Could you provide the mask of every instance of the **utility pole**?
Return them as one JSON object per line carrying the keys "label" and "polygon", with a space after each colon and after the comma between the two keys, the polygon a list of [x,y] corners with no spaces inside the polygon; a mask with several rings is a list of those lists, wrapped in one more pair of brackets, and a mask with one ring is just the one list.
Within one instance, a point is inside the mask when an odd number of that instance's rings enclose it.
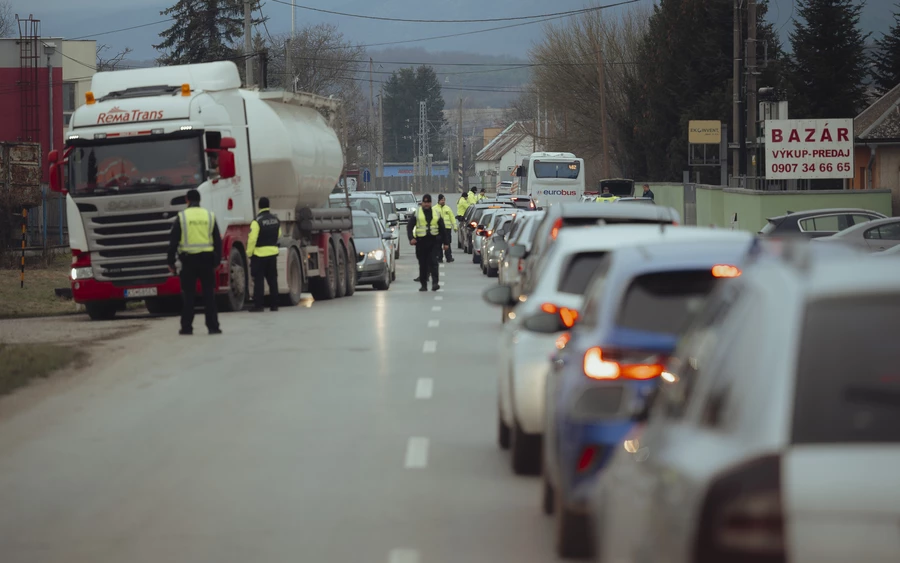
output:
{"label": "utility pole", "polygon": [[253,62],[251,54],[252,49],[251,34],[251,0],[244,0],[244,45],[245,67],[245,78],[247,87],[252,87],[254,77],[253,70]]}
{"label": "utility pole", "polygon": [[380,90],[379,101],[378,132],[378,155],[379,163],[378,176],[383,178],[384,172],[384,141],[383,137],[384,129],[383,103],[384,97],[384,86],[383,83]]}
{"label": "utility pole", "polygon": [[284,48],[285,64],[285,70],[287,83],[286,88],[289,92],[294,92],[294,82],[293,77],[294,77],[291,52],[292,44],[291,37],[285,40]]}
{"label": "utility pole", "polygon": [[[369,154],[368,163],[370,167],[373,163],[373,154],[376,143],[372,140],[372,135],[375,122],[374,109],[375,105],[374,100],[373,70],[374,66],[373,59],[370,57],[369,71],[370,75],[370,98],[369,109],[367,117],[367,131]],[[377,159],[375,168],[377,172]]]}
{"label": "utility pole", "polygon": [[605,82],[605,64],[602,52],[602,37],[596,42],[597,50],[598,87],[599,85],[600,98],[602,146],[603,154],[602,156],[603,168],[602,174],[603,178],[610,178],[610,172],[608,138],[607,121]]}
{"label": "utility pole", "polygon": [[537,137],[540,138],[541,136],[541,118],[540,101],[540,97],[538,94],[537,99],[537,113],[536,120]]}
{"label": "utility pole", "polygon": [[458,130],[457,149],[459,163],[458,166],[458,187],[460,192],[462,192],[464,188],[463,148],[463,100],[461,96],[459,100],[458,125]]}
{"label": "utility pole", "polygon": [[757,67],[757,5],[756,0],[748,0],[747,8],[748,12],[748,37],[745,49],[747,63],[746,67],[747,77],[747,136],[750,148],[747,165],[748,175],[748,181],[747,188],[756,190],[756,165],[753,159],[756,155],[757,131],[757,87],[756,83]]}
{"label": "utility pole", "polygon": [[741,40],[740,17],[740,9],[739,0],[733,0],[733,107],[732,130],[733,155],[732,160],[732,174],[735,179],[740,177],[741,159],[740,143],[741,137],[741,107],[740,72]]}

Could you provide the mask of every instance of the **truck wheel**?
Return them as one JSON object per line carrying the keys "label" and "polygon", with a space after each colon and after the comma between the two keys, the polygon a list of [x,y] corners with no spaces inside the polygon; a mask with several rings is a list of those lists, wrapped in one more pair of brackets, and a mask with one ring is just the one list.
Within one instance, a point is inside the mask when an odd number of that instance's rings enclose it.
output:
{"label": "truck wheel", "polygon": [[180,297],[156,297],[156,298],[145,299],[145,305],[149,313],[155,315],[167,315],[180,313],[182,306],[182,301]]}
{"label": "truck wheel", "polygon": [[288,252],[287,261],[287,276],[288,294],[279,296],[283,305],[288,306],[295,306],[299,304],[302,298],[303,282],[302,267],[299,254],[295,248],[291,248]]}
{"label": "truck wheel", "polygon": [[357,280],[356,260],[357,254],[355,244],[351,241],[349,250],[348,251],[348,259],[346,262],[346,296],[352,296],[355,292]]}
{"label": "truck wheel", "polygon": [[312,294],[316,300],[330,300],[335,298],[337,281],[336,266],[336,254],[333,243],[329,243],[328,248],[328,265],[326,269],[324,278],[321,276],[311,281]]}
{"label": "truck wheel", "polygon": [[85,306],[88,314],[91,320],[111,320],[114,318],[119,307],[119,304],[114,302],[104,302],[100,303],[87,303]]}
{"label": "truck wheel", "polygon": [[346,292],[348,280],[347,271],[347,260],[345,248],[340,242],[336,242],[337,253],[337,262],[336,266],[337,270],[337,276],[336,297],[339,298],[346,296]]}
{"label": "truck wheel", "polygon": [[248,285],[246,264],[242,252],[236,247],[232,245],[229,256],[229,292],[224,296],[220,296],[220,309],[226,312],[235,312],[243,309],[246,298],[246,294]]}

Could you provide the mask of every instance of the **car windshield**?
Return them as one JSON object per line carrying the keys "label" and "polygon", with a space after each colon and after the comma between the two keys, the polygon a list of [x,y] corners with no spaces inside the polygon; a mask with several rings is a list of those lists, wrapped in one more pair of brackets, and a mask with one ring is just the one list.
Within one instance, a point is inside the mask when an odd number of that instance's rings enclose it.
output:
{"label": "car windshield", "polygon": [[96,142],[74,145],[68,156],[67,175],[67,186],[72,196],[84,196],[146,192],[196,188],[204,180],[203,149],[201,136],[134,141]]}
{"label": "car windshield", "polygon": [[670,272],[660,272],[638,276],[630,284],[618,312],[616,323],[621,328],[669,334],[679,334],[703,304],[706,297],[713,288],[717,280],[712,274],[711,269]]}
{"label": "car windshield", "polygon": [[350,207],[353,209],[367,211],[374,214],[380,218],[384,217],[380,201],[375,197],[367,197],[363,198],[350,198]]}
{"label": "car windshield", "polygon": [[374,219],[370,217],[354,217],[353,222],[353,235],[357,238],[378,238],[378,234],[377,227]]}
{"label": "car windshield", "polygon": [[391,193],[392,197],[396,204],[416,204],[417,201],[414,195],[409,193]]}
{"label": "car windshield", "polygon": [[797,444],[852,443],[900,443],[900,350],[887,338],[895,333],[897,320],[900,316],[900,294],[863,297],[842,297],[814,301],[807,306],[800,342],[794,403],[792,442]]}
{"label": "car windshield", "polygon": [[577,179],[581,170],[580,162],[576,161],[552,162],[536,160],[533,164],[533,170],[536,178],[540,178]]}

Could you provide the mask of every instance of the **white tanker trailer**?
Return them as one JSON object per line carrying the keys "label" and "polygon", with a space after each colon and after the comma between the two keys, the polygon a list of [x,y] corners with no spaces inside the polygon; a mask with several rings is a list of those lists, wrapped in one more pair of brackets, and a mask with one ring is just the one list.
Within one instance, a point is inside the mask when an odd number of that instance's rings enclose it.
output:
{"label": "white tanker trailer", "polygon": [[242,89],[237,67],[231,61],[202,64],[96,73],[85,103],[73,113],[63,152],[51,151],[51,189],[66,194],[68,226],[73,260],[71,275],[73,300],[85,305],[92,319],[110,318],[130,300],[144,300],[151,312],[178,307],[181,289],[178,278],[168,273],[166,255],[171,226],[190,188],[201,192],[202,205],[215,213],[223,241],[223,257],[216,276],[221,308],[240,311],[249,295],[247,240],[259,197],[266,196],[283,225],[279,266],[280,299],[295,304],[307,290],[318,300],[352,295],[355,287],[356,257],[349,209],[327,208],[328,198],[343,171],[343,153],[332,124],[339,102],[310,94]]}

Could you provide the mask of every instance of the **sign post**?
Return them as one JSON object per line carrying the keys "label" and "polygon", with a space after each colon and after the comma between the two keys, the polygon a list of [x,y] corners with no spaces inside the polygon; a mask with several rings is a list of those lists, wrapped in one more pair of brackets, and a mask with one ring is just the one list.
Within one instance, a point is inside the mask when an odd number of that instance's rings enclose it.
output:
{"label": "sign post", "polygon": [[811,179],[841,179],[854,178],[853,119],[790,120],[771,120],[766,122],[766,178],[776,180]]}
{"label": "sign post", "polygon": [[713,167],[722,166],[723,170],[727,170],[727,155],[724,148],[723,124],[719,121],[707,120],[691,120],[689,124],[688,140],[689,144],[689,159],[688,166],[693,167]]}

